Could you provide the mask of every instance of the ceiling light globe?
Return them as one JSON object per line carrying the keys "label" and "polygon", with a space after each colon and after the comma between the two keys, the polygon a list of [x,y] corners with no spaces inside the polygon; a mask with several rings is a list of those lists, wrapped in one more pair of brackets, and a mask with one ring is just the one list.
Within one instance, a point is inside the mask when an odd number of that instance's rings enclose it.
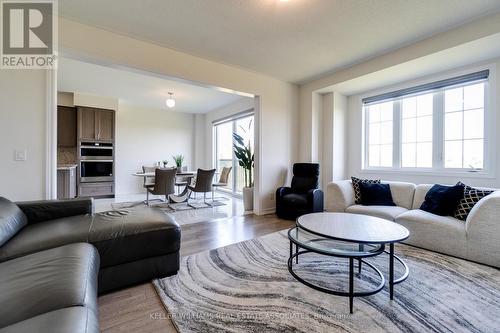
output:
{"label": "ceiling light globe", "polygon": [[166,103],[167,107],[171,108],[175,107],[176,102],[175,101],[173,98],[168,98],[166,101]]}

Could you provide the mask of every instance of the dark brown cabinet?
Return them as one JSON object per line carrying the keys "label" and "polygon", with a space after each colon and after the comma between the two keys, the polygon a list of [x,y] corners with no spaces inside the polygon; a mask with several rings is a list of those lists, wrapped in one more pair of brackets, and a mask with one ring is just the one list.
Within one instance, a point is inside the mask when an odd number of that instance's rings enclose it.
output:
{"label": "dark brown cabinet", "polygon": [[85,107],[78,107],[78,135],[80,141],[88,140],[91,141],[112,142],[114,141],[115,125],[115,113],[113,110],[109,110]]}
{"label": "dark brown cabinet", "polygon": [[114,126],[115,120],[114,122],[115,112],[113,111],[103,110],[99,110],[96,114],[97,121],[98,125],[97,126],[97,130],[98,140],[103,141],[107,141],[111,142],[114,141]]}
{"label": "dark brown cabinet", "polygon": [[72,167],[58,168],[57,173],[57,199],[68,199],[75,198],[77,194],[77,166]]}
{"label": "dark brown cabinet", "polygon": [[58,147],[64,147],[64,148],[77,146],[77,112],[75,108],[62,106],[57,106],[57,143]]}

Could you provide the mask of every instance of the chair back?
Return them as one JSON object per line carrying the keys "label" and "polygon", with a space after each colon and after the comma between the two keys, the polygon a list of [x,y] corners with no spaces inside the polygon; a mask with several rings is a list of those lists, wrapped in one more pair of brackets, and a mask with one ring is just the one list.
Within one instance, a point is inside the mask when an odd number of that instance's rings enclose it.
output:
{"label": "chair back", "polygon": [[[155,181],[155,178],[153,177],[144,177],[144,186],[153,185],[154,185]],[[154,172],[158,168],[156,167],[142,166],[143,173],[147,173]]]}
{"label": "chair back", "polygon": [[218,182],[222,184],[226,184],[228,183],[229,175],[232,169],[232,167],[223,167],[223,168],[220,175],[219,180]]}
{"label": "chair back", "polygon": [[195,192],[211,192],[212,188],[213,178],[216,170],[214,169],[208,170],[198,169],[197,171],[196,182],[195,186],[193,190]]}
{"label": "chair back", "polygon": [[176,168],[170,168],[164,169],[156,168],[155,171],[155,181],[154,188],[152,193],[158,195],[166,195],[175,193],[175,182],[176,172],[177,172]]}
{"label": "chair back", "polygon": [[307,192],[312,189],[317,189],[319,186],[319,178],[320,168],[319,164],[315,163],[295,163],[293,167],[293,179],[292,177],[291,187],[294,192],[303,193]]}

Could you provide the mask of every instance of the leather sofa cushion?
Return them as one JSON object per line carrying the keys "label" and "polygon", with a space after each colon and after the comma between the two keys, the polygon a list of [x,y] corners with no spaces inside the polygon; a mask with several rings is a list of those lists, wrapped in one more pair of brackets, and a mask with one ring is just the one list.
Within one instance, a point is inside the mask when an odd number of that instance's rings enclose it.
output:
{"label": "leather sofa cushion", "polygon": [[99,257],[97,251],[92,245],[85,243],[76,243],[36,253],[4,262],[0,264],[0,315],[0,327],[8,326],[45,313],[73,306],[84,306],[97,313],[97,281],[99,266]]}
{"label": "leather sofa cushion", "polygon": [[298,208],[298,207],[303,208],[307,206],[307,196],[308,195],[304,194],[290,193],[292,194],[287,194],[282,197],[282,202],[287,205],[291,207]]}
{"label": "leather sofa cushion", "polygon": [[22,212],[18,206],[10,201],[0,196],[0,247],[4,244],[16,234],[20,230],[27,224],[27,219],[26,215]]}
{"label": "leather sofa cushion", "polygon": [[315,163],[295,163],[293,166],[293,177],[291,183],[291,187],[294,192],[305,193],[312,189],[318,188],[319,184],[319,164]]}
{"label": "leather sofa cushion", "polygon": [[99,325],[96,313],[88,308],[80,306],[74,306],[42,314],[9,326],[0,329],[0,333],[44,333],[48,332],[53,333],[99,333]]}
{"label": "leather sofa cushion", "polygon": [[52,248],[78,242],[88,242],[88,235],[92,220],[91,215],[81,215],[77,216],[64,218],[29,225],[19,232],[8,242],[4,246],[0,247],[0,262],[25,255]]}
{"label": "leather sofa cushion", "polygon": [[346,212],[356,214],[368,215],[378,217],[392,221],[394,221],[397,216],[408,211],[406,208],[397,206],[370,206],[356,205],[352,205],[346,209]]}
{"label": "leather sofa cushion", "polygon": [[101,258],[101,267],[107,267],[133,261],[167,254],[179,251],[180,247],[180,226],[176,223],[174,219],[159,209],[149,208],[142,208],[126,209],[95,214],[89,237],[89,242],[93,244],[98,250]]}
{"label": "leather sofa cushion", "polygon": [[172,218],[159,209],[147,208],[136,208],[100,213],[93,215],[83,215],[42,222],[27,226],[1,248],[0,246],[0,262],[13,258],[43,250],[77,242],[90,242],[98,249],[101,261],[101,267],[105,267],[157,256],[179,251],[180,247],[180,227]]}
{"label": "leather sofa cushion", "polygon": [[22,202],[16,202],[16,205],[23,211],[27,218],[29,224],[37,223],[45,221],[63,218],[72,216],[89,214],[93,214],[93,198],[79,198],[78,199],[56,200],[46,200]]}

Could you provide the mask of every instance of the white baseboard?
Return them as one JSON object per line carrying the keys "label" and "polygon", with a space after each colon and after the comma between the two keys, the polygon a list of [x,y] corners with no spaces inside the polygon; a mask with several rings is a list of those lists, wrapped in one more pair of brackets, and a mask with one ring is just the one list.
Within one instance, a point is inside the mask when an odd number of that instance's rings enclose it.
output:
{"label": "white baseboard", "polygon": [[272,208],[262,209],[259,215],[263,215],[274,214],[276,210],[275,207],[270,207]]}

